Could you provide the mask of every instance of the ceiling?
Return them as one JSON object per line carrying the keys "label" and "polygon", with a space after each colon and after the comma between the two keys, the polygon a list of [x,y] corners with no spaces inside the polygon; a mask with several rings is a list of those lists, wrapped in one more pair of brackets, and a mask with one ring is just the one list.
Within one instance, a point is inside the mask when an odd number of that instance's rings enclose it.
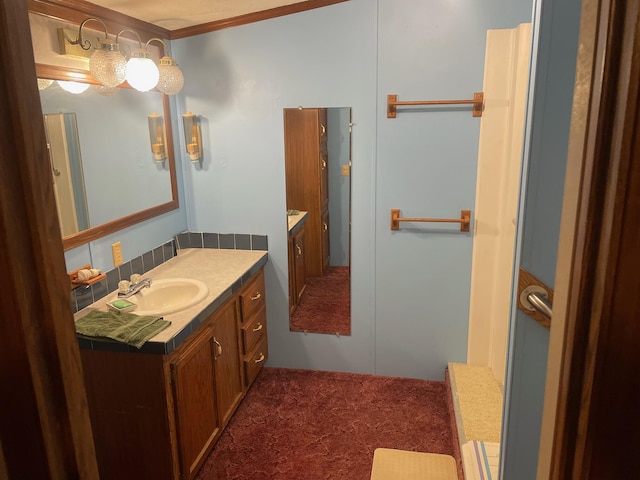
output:
{"label": "ceiling", "polygon": [[289,5],[305,3],[309,0],[132,0],[90,0],[91,3],[116,11],[161,27],[171,31],[217,21],[225,20],[247,14],[259,12]]}

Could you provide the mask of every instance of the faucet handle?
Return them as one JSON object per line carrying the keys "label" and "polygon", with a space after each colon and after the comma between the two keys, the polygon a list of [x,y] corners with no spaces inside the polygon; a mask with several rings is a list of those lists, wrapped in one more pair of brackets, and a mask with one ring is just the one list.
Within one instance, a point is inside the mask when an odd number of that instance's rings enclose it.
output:
{"label": "faucet handle", "polygon": [[130,280],[132,284],[136,284],[140,282],[141,278],[141,275],[139,274],[132,274],[130,278]]}
{"label": "faucet handle", "polygon": [[121,280],[118,284],[118,290],[123,292],[128,290],[130,288],[131,282],[126,280]]}

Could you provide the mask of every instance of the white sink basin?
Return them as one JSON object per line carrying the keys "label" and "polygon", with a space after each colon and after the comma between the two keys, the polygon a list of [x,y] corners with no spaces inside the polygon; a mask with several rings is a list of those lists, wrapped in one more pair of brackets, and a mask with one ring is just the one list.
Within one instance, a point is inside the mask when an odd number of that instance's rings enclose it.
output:
{"label": "white sink basin", "polygon": [[205,299],[209,292],[207,286],[202,282],[198,280],[185,278],[173,278],[169,279],[163,279],[153,280],[150,287],[144,288],[126,300],[139,305],[132,313],[139,315],[165,315],[178,312],[194,305]]}

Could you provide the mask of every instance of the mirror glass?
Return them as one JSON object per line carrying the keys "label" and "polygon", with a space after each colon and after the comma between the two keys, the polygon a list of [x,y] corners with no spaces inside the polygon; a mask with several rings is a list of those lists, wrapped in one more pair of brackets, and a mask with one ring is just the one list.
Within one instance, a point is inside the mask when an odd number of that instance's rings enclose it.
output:
{"label": "mirror glass", "polygon": [[322,108],[293,108],[284,110],[285,162],[287,197],[287,223],[289,243],[289,269],[290,331],[350,335],[350,255],[351,143],[351,108]]}
{"label": "mirror glass", "polygon": [[[159,91],[141,92],[126,87],[103,91],[100,86],[92,84],[81,94],[73,94],[63,89],[56,80],[40,91],[42,111],[44,116],[58,209],[65,249],[72,247],[177,207],[177,194],[170,131],[168,103]],[[166,158],[158,161],[152,152],[148,116],[153,114],[163,116],[165,128],[164,137]],[[41,74],[38,70],[39,81],[63,76]]]}

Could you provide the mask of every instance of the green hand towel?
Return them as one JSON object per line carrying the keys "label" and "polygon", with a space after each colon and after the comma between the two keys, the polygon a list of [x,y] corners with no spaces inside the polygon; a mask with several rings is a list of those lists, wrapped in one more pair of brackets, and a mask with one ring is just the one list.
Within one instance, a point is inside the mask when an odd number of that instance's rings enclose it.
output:
{"label": "green hand towel", "polygon": [[170,322],[162,319],[162,317],[145,316],[141,316],[131,313],[105,312],[97,310],[93,310],[85,316],[77,320],[75,323],[76,332],[82,335],[94,337],[106,337],[139,348],[148,340],[169,326]]}

